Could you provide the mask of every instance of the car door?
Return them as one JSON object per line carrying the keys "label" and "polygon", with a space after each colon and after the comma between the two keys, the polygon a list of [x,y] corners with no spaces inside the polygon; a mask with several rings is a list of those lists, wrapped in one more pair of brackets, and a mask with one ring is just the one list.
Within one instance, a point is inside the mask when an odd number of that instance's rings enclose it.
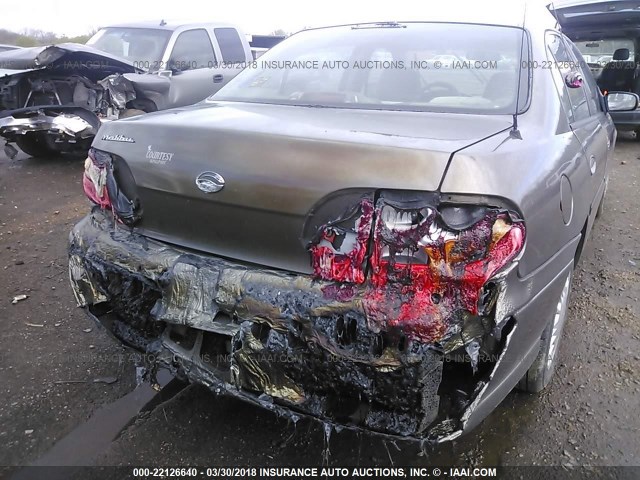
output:
{"label": "car door", "polygon": [[605,108],[605,103],[602,94],[592,73],[578,48],[566,36],[564,41],[568,44],[570,52],[575,58],[577,67],[584,79],[584,83],[583,87],[587,98],[591,119],[596,125],[596,130],[594,133],[594,139],[590,144],[589,158],[590,166],[593,171],[593,178],[598,189],[607,177],[609,157],[614,149],[617,133],[612,121]]}
{"label": "car door", "polygon": [[239,33],[235,28],[229,27],[218,27],[213,29],[214,37],[222,57],[222,61],[225,66],[224,71],[220,72],[216,83],[216,91],[238,74],[246,65],[248,61],[252,60],[252,55],[247,42],[242,43]]}
{"label": "car door", "polygon": [[[610,143],[607,138],[608,133],[602,124],[606,122],[606,113],[597,109],[595,97],[589,90],[590,73],[581,70],[577,59],[571,51],[572,47],[562,36],[555,32],[549,32],[546,39],[550,67],[565,108],[571,130],[579,142],[580,150],[576,167],[570,171],[568,177],[575,210],[581,220],[586,217],[590,229],[597,206],[598,193],[603,185]],[[580,74],[583,79],[582,85],[571,88],[567,80]]]}
{"label": "car door", "polygon": [[210,36],[205,28],[196,28],[183,31],[178,34],[173,44],[167,65],[172,69],[171,86],[169,91],[167,108],[183,106],[196,103],[208,97],[216,91],[217,60]]}

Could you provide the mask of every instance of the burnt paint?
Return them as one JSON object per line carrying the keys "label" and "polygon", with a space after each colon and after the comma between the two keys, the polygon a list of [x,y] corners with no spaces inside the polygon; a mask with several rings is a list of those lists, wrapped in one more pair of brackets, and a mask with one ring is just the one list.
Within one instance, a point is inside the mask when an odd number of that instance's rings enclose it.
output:
{"label": "burnt paint", "polygon": [[[177,370],[180,375],[208,386],[215,392],[226,392],[293,418],[300,414],[313,416],[327,422],[404,438],[434,439],[459,427],[460,414],[473,400],[493,366],[481,367],[477,375],[469,369],[450,373],[447,349],[415,338],[409,342],[398,327],[378,332],[371,328],[364,305],[371,284],[338,283],[312,279],[304,276],[238,265],[217,257],[203,256],[181,251],[118,227],[104,210],[94,209],[93,214],[77,225],[71,235],[70,262],[72,284],[80,304],[88,307],[117,338],[136,349],[156,354],[158,361]],[[468,343],[477,339],[491,355],[495,324],[491,319],[473,317],[459,320],[460,335],[451,334],[449,350],[462,349]],[[167,331],[178,332],[174,319],[166,315],[171,293],[183,296],[180,303],[185,307],[180,326],[186,338],[195,334],[199,341],[183,342],[190,350],[177,345]],[[237,333],[222,335],[199,329],[192,320],[208,313],[214,323],[218,312],[233,320]],[[177,271],[193,270],[192,279],[202,279],[213,290],[211,303],[199,303]],[[231,362],[205,362],[205,344],[213,348],[214,358],[231,356]]]}
{"label": "burnt paint", "polygon": [[[513,218],[509,212],[496,208],[488,209],[486,214],[473,224],[459,231],[449,229],[433,206],[425,205],[418,211],[423,212],[422,219],[410,228],[395,229],[384,224],[383,209],[393,207],[386,202],[384,196],[378,200],[374,211],[368,199],[363,199],[360,207],[361,217],[355,221],[352,230],[358,240],[353,249],[342,252],[334,248],[315,245],[310,249],[315,277],[326,281],[364,283],[365,260],[372,226],[373,230],[370,260],[371,272],[363,300],[369,328],[377,332],[400,328],[409,339],[427,343],[440,342],[447,336],[456,320],[468,315],[477,316],[484,286],[497,272],[515,258],[524,245],[524,225]],[[412,264],[395,259],[403,252],[415,253],[421,250],[426,253],[426,262]],[[327,298],[344,298],[345,287],[334,285],[323,290]],[[333,226],[323,228],[323,240],[335,242],[336,232]],[[343,230],[338,233],[343,236],[348,233]]]}

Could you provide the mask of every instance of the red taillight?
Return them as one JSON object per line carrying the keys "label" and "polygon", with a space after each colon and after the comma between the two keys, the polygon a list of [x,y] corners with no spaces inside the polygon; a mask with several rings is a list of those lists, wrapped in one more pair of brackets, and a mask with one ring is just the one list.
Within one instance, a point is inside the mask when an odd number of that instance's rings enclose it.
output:
{"label": "red taillight", "polygon": [[[512,222],[509,213],[495,210],[488,210],[482,219],[463,230],[453,231],[446,228],[441,219],[436,215],[425,217],[422,223],[418,223],[409,229],[403,224],[399,230],[379,220],[374,235],[374,249],[372,257],[373,276],[371,281],[378,286],[384,286],[390,281],[414,285],[424,283],[418,280],[445,281],[462,281],[480,287],[519,253],[524,243],[524,225],[520,222]],[[469,310],[475,314],[478,308],[470,305]]]}
{"label": "red taillight", "polygon": [[365,280],[365,262],[373,218],[373,205],[370,199],[364,199],[358,209],[349,217],[333,224],[327,225],[322,228],[320,239],[311,248],[312,266],[316,277],[335,281],[362,284]]}
{"label": "red taillight", "polygon": [[371,281],[375,288],[366,295],[365,306],[369,320],[381,327],[401,327],[405,334],[425,342],[432,342],[442,337],[454,317],[467,314],[478,315],[479,301],[484,285],[519,254],[524,244],[524,225],[520,222],[514,222],[508,212],[487,208],[469,225],[457,230],[448,227],[436,209],[431,207],[407,210],[385,204],[382,198],[375,212],[380,212],[374,230]]}
{"label": "red taillight", "polygon": [[417,210],[406,210],[384,204],[383,198],[375,211],[381,213],[374,229],[371,282],[376,287],[366,295],[365,306],[369,321],[380,327],[399,327],[409,336],[427,342],[435,341],[444,335],[453,317],[469,314],[478,316],[481,293],[486,283],[519,254],[524,244],[524,225],[520,222],[514,222],[508,212],[487,208],[485,213],[470,225],[458,230],[449,229],[435,208],[428,207]]}
{"label": "red taillight", "polygon": [[124,192],[120,186],[115,174],[114,158],[108,153],[91,148],[89,152],[89,156],[85,162],[85,169],[83,179],[83,186],[85,193],[89,199],[101,208],[111,210],[117,220],[129,226],[133,226],[141,217],[141,210],[139,201],[135,195],[135,182],[127,166],[120,165],[119,169],[121,182],[124,174],[124,184],[128,186],[128,191],[132,199]]}
{"label": "red taillight", "polygon": [[102,208],[111,210],[112,206],[107,186],[108,166],[106,159],[100,158],[94,149],[90,149],[88,157],[85,161],[85,166],[83,178],[83,189],[88,198],[94,203]]}
{"label": "red taillight", "polygon": [[365,283],[366,262],[369,258],[370,281],[364,291],[363,305],[370,325],[376,331],[397,327],[410,337],[426,342],[437,341],[443,337],[453,322],[468,315],[475,316],[486,314],[482,301],[484,288],[495,275],[517,257],[524,245],[525,225],[505,209],[482,207],[476,205],[439,207],[428,205],[412,196],[410,202],[402,202],[402,195],[389,195],[388,202],[383,193],[374,208],[371,201],[364,199],[361,205],[359,221],[350,223],[355,226],[350,232],[354,237],[345,249],[335,248],[336,235],[345,236],[349,231],[333,232],[331,225],[323,227],[321,240],[311,248],[315,276],[325,280],[340,282]]}

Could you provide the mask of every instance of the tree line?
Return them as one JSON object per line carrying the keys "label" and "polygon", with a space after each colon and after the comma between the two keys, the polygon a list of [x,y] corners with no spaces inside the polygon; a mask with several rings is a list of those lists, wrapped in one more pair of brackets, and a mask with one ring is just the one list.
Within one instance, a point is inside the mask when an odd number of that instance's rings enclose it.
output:
{"label": "tree line", "polygon": [[60,35],[53,32],[49,32],[33,29],[29,29],[25,30],[20,33],[11,31],[6,29],[0,29],[0,44],[14,45],[22,47],[28,47],[39,46],[63,43],[79,43],[83,44],[96,32],[91,32],[84,35],[71,37],[64,35]]}

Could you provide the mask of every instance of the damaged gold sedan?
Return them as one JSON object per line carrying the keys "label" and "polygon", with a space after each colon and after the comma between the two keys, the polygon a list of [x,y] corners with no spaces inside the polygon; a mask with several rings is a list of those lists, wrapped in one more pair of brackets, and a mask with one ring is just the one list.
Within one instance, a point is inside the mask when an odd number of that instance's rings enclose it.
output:
{"label": "damaged gold sedan", "polygon": [[[557,31],[549,11],[534,8],[490,24],[429,22],[363,24],[303,31],[283,41],[204,103],[104,125],[85,162],[84,190],[95,206],[70,235],[70,279],[79,305],[123,343],[146,353],[181,377],[207,386],[216,393],[232,395],[293,419],[306,414],[333,425],[428,442],[450,441],[480,423],[516,385],[531,393],[550,383],[566,313],[572,270],[605,196],[607,159],[616,139],[605,101],[584,72],[563,72],[559,67],[533,72],[532,62],[566,54],[578,62],[571,43]],[[434,57],[452,52],[465,64],[436,69]],[[585,109],[564,108],[582,96]]]}

